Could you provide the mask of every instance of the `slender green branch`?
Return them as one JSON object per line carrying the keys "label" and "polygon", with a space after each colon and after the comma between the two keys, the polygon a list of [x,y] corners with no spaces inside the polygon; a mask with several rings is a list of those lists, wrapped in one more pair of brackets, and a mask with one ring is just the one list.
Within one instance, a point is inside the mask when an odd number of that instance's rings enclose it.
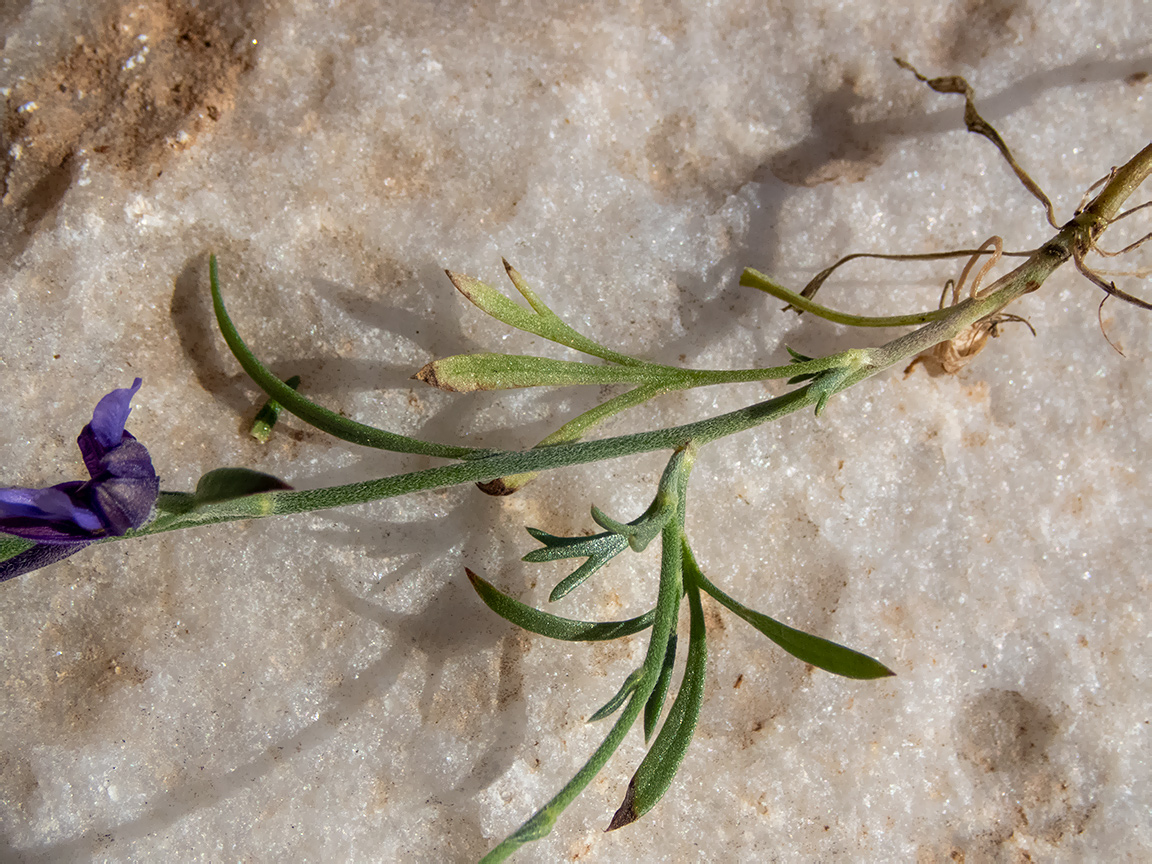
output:
{"label": "slender green branch", "polygon": [[819,304],[798,293],[777,284],[764,274],[752,268],[746,268],[742,273],[739,285],[746,287],[753,287],[788,303],[799,310],[808,312],[835,323],[858,327],[895,327],[919,325],[947,317],[948,309],[939,309],[912,314],[892,316],[862,316],[839,312]]}
{"label": "slender green branch", "polygon": [[[680,448],[693,439],[703,444],[778,418],[815,403],[816,398],[807,385],[780,397],[706,420],[667,429],[621,436],[614,438],[509,453],[357,483],[316,489],[261,493],[188,513],[163,513],[152,523],[126,536],[141,536],[195,526],[275,515],[287,515],[369,502],[466,483],[484,481],[504,476],[601,461],[648,452]],[[182,497],[180,493],[168,493],[159,506],[164,509],[164,501]]]}
{"label": "slender green branch", "polygon": [[[682,510],[664,526],[662,536],[661,574],[651,636],[640,676],[622,713],[602,743],[571,780],[546,804],[482,859],[481,864],[494,864],[507,858],[523,845],[547,836],[562,811],[575,799],[600,771],[618,747],[643,710],[660,674],[667,651],[667,646],[675,627],[681,598],[683,593],[681,545],[684,515]],[[670,464],[677,473],[678,492],[683,492],[694,460],[695,447],[689,444],[689,449],[675,454]]]}

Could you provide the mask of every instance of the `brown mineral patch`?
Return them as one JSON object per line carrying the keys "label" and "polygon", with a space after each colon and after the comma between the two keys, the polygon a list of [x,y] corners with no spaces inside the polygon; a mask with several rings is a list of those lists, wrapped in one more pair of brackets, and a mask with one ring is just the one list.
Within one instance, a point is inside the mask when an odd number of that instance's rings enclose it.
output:
{"label": "brown mineral patch", "polygon": [[960,63],[976,65],[994,49],[1017,41],[1022,31],[1030,32],[1035,29],[1035,23],[1027,4],[1013,0],[967,0],[955,7],[955,17],[952,23],[944,29],[940,41],[944,46],[945,66]]}
{"label": "brown mineral patch", "polygon": [[982,447],[987,445],[989,437],[987,431],[983,430],[968,432],[962,436],[962,446],[970,448]]}
{"label": "brown mineral patch", "polygon": [[977,381],[964,387],[963,392],[964,396],[974,403],[981,404],[987,404],[990,398],[990,387],[988,383],[984,381]]}
{"label": "brown mineral patch", "polygon": [[592,651],[592,657],[588,664],[588,673],[602,677],[610,673],[617,664],[630,659],[634,653],[633,639],[618,639],[615,640],[591,643]]}
{"label": "brown mineral patch", "polygon": [[369,814],[380,813],[387,809],[389,801],[390,794],[394,789],[394,783],[390,780],[377,778],[372,781],[370,788],[370,794],[366,803],[366,809]]}
{"label": "brown mineral patch", "polygon": [[1063,731],[1059,721],[1045,706],[1029,700],[1016,691],[989,689],[967,700],[959,718],[958,749],[961,759],[972,766],[977,812],[983,814],[969,833],[952,837],[950,846],[977,860],[1005,860],[1001,854],[1014,849],[1022,837],[1032,838],[1056,847],[1082,833],[1095,811],[1098,784],[1103,778],[1083,756],[1072,757],[1076,762],[1063,764],[1053,756],[1054,744]]}
{"label": "brown mineral patch", "polygon": [[621,172],[645,180],[658,196],[664,201],[684,201],[700,196],[707,198],[713,206],[737,189],[752,176],[756,168],[752,157],[744,154],[721,133],[709,127],[699,128],[696,115],[686,109],[665,115],[653,124],[642,149],[629,149],[621,153],[618,162]]}
{"label": "brown mineral patch", "polygon": [[152,673],[133,662],[131,656],[142,627],[139,621],[112,614],[95,620],[69,623],[66,630],[54,623],[46,631],[57,650],[50,652],[48,665],[42,670],[46,677],[41,683],[42,691],[33,699],[38,709],[41,734],[46,741],[70,738],[101,723],[105,707],[113,693],[125,687],[139,686],[148,680]]}
{"label": "brown mineral patch", "polygon": [[55,211],[85,160],[111,167],[136,179],[158,175],[170,154],[192,147],[200,133],[232,107],[239,76],[254,64],[253,20],[262,5],[211,0],[198,4],[185,0],[135,0],[114,6],[91,33],[77,36],[68,54],[32,77],[16,79],[4,103],[0,154],[3,188],[0,203],[0,235],[6,238],[2,252],[18,255],[39,223]]}
{"label": "brown mineral patch", "polygon": [[497,691],[497,705],[502,708],[519,701],[523,698],[524,675],[521,662],[524,655],[531,649],[531,639],[527,634],[518,631],[503,639],[501,647],[501,654],[499,662],[499,681]]}
{"label": "brown mineral patch", "polygon": [[714,644],[721,642],[724,638],[728,629],[726,619],[728,612],[720,607],[718,603],[710,600],[702,604],[707,635]]}
{"label": "brown mineral patch", "polygon": [[673,197],[678,187],[690,187],[701,183],[708,168],[708,158],[695,147],[696,129],[696,119],[694,115],[677,113],[665,117],[657,123],[648,138],[645,152],[649,181],[655,189]]}
{"label": "brown mineral patch", "polygon": [[444,165],[463,160],[462,154],[445,145],[435,129],[424,123],[419,114],[406,117],[405,134],[381,133],[372,159],[365,174],[366,184],[382,196],[402,198],[427,196],[433,188],[437,173],[444,171]]}

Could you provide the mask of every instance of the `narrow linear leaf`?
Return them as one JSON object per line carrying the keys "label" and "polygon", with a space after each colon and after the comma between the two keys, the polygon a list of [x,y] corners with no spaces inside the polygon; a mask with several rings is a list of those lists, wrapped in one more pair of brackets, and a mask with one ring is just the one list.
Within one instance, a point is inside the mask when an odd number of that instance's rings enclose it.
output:
{"label": "narrow linear leaf", "polygon": [[502,618],[530,632],[563,641],[607,641],[634,634],[651,627],[655,617],[655,611],[627,620],[600,622],[588,622],[564,618],[533,608],[505,594],[467,568],[466,573],[473,587],[484,603]]}
{"label": "narrow linear leaf", "polygon": [[525,279],[506,259],[501,259],[507,274],[516,289],[529,303],[545,324],[543,328],[548,331],[539,334],[560,344],[605,360],[627,366],[650,366],[647,362],[613,350],[577,332],[556,315],[528,285]]}
{"label": "narrow linear leaf", "polygon": [[231,352],[251,379],[286,410],[318,429],[340,439],[361,445],[389,451],[459,459],[478,458],[490,455],[493,451],[464,447],[443,445],[385,431],[344,418],[297,393],[269,371],[252,352],[240,336],[225,307],[219,286],[216,257],[211,255],[209,261],[210,285],[216,319],[222,335]]}
{"label": "narrow linear leaf", "polygon": [[447,357],[426,365],[413,377],[444,391],[462,393],[544,386],[608,385],[654,379],[660,375],[645,368],[594,364],[525,355],[480,353]]}
{"label": "narrow linear leaf", "polygon": [[639,359],[612,350],[579,333],[562,321],[527,285],[523,277],[504,260],[505,269],[517,289],[533,307],[532,311],[524,308],[490,286],[472,277],[446,270],[449,278],[460,292],[481,310],[508,325],[595,357],[625,366],[654,366]]}
{"label": "narrow linear leaf", "polygon": [[668,790],[690,744],[696,727],[703,698],[706,666],[706,632],[699,589],[686,572],[685,579],[690,615],[689,647],[685,670],[676,698],[656,739],[630,781],[624,800],[606,830],[612,831],[636,821],[651,809]]}
{"label": "narrow linear leaf", "polygon": [[607,718],[617,711],[625,702],[641,681],[644,671],[642,667],[631,672],[614,696],[603,706],[591,715],[586,722],[591,723]]}
{"label": "narrow linear leaf", "polygon": [[542,335],[537,332],[540,316],[538,311],[528,310],[513,301],[500,291],[478,279],[467,275],[446,270],[446,275],[461,294],[483,312],[496,319],[517,329]]}
{"label": "narrow linear leaf", "polygon": [[533,528],[527,528],[528,532],[536,539],[545,545],[526,554],[521,560],[531,563],[538,563],[582,557],[588,558],[580,567],[556,585],[550,595],[550,601],[555,602],[580,585],[585,580],[628,547],[628,539],[616,534],[606,533],[584,537],[561,537]]}
{"label": "narrow linear leaf", "polygon": [[529,286],[521,274],[503,257],[502,263],[509,278],[517,290],[537,313],[541,315],[555,316],[555,314]]}
{"label": "narrow linear leaf", "polygon": [[829,672],[849,678],[866,680],[894,676],[894,672],[873,658],[834,642],[787,626],[736,601],[708,580],[700,570],[685,543],[685,571],[691,571],[702,589],[728,609],[743,619],[786,651],[801,660]]}
{"label": "narrow linear leaf", "polygon": [[669,639],[666,655],[658,678],[644,709],[644,732],[645,744],[649,742],[654,731],[664,704],[670,685],[675,662],[677,639],[676,634],[672,634]]}
{"label": "narrow linear leaf", "polygon": [[[590,558],[582,565],[555,586],[549,596],[550,602],[556,602],[578,587],[586,580],[605,565],[614,556],[598,557]],[[626,541],[621,548],[626,548]]]}
{"label": "narrow linear leaf", "polygon": [[521,559],[534,563],[578,557],[590,557],[621,545],[621,538],[611,533],[604,533],[571,537],[552,535],[539,529],[530,527],[526,529],[531,536],[543,544],[545,548],[533,550]]}
{"label": "narrow linear leaf", "polygon": [[276,490],[287,490],[293,487],[272,475],[244,468],[219,468],[204,474],[198,482],[194,495],[194,506],[217,503],[255,494]]}

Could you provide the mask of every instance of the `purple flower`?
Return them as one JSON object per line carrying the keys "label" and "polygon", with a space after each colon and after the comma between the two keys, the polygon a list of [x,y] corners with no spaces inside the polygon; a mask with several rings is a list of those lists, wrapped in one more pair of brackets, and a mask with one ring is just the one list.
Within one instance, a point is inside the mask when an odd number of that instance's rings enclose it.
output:
{"label": "purple flower", "polygon": [[124,427],[130,411],[130,401],[143,382],[137,377],[131,388],[114,390],[99,401],[93,413],[92,420],[80,433],[77,442],[91,479],[86,481],[72,481],[41,489],[13,487],[0,488],[0,532],[35,541],[39,544],[0,563],[0,581],[70,555],[89,543],[104,537],[119,536],[147,522],[159,492],[159,481],[147,451]]}

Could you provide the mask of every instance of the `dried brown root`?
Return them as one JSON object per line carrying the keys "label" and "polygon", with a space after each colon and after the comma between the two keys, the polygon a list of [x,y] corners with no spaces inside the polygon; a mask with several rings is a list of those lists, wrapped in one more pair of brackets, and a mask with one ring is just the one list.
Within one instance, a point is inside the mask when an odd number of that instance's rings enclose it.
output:
{"label": "dried brown root", "polygon": [[999,327],[1006,323],[1024,323],[1035,337],[1036,332],[1030,323],[1023,317],[1009,313],[1001,313],[978,322],[953,339],[938,344],[914,358],[904,371],[904,377],[909,376],[918,364],[923,364],[930,374],[956,374],[975,358],[985,346],[989,337],[996,338],[1000,335]]}
{"label": "dried brown root", "polygon": [[[1024,323],[1035,336],[1035,330],[1027,320],[1017,315],[1001,312],[977,322],[954,338],[940,343],[914,358],[904,371],[905,378],[920,364],[924,364],[931,374],[956,374],[975,358],[985,346],[989,337],[995,338],[999,336],[999,328],[1002,324],[1011,322]],[[952,306],[961,301],[963,288],[972,269],[983,254],[987,254],[991,248],[991,255],[978,272],[972,283],[970,294],[974,299],[983,296],[980,289],[981,282],[1003,254],[1003,240],[998,236],[993,236],[982,244],[965,265],[957,282],[947,281],[941,296],[940,309],[944,307],[950,293]]]}
{"label": "dried brown root", "polygon": [[899,66],[911,72],[919,80],[937,92],[962,94],[965,99],[964,120],[968,131],[981,135],[989,140],[995,145],[1026,189],[1044,205],[1049,223],[1054,227],[1059,228],[1052,203],[1048,197],[1017,162],[1009,147],[994,127],[982,118],[976,109],[973,89],[962,76],[948,76],[929,78],[923,75],[911,64],[899,58],[893,58]]}

